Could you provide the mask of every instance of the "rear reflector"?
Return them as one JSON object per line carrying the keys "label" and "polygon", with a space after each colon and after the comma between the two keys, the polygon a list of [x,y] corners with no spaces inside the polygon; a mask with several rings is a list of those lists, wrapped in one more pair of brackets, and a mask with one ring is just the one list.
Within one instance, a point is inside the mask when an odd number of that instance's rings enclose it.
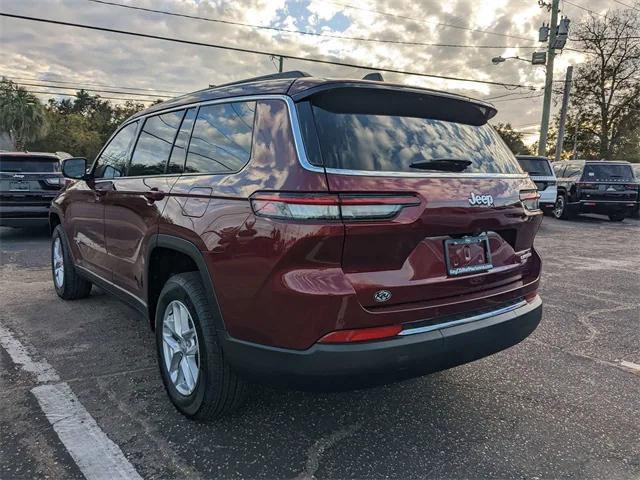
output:
{"label": "rear reflector", "polygon": [[256,193],[251,198],[252,209],[256,215],[278,219],[305,220],[379,220],[393,218],[405,207],[421,204],[419,199],[412,195],[373,195],[365,194],[361,195],[323,194],[264,193]]}
{"label": "rear reflector", "polygon": [[384,339],[386,338],[395,337],[403,328],[399,325],[389,326],[335,331],[328,334],[321,338],[317,343],[332,343],[350,343]]}
{"label": "rear reflector", "polygon": [[524,296],[526,297],[524,297],[527,302],[530,303],[536,299],[538,295],[538,291],[536,290],[534,291],[529,293]]}
{"label": "rear reflector", "polygon": [[637,190],[639,189],[639,185],[637,184],[629,184],[625,185],[626,189],[633,190]]}

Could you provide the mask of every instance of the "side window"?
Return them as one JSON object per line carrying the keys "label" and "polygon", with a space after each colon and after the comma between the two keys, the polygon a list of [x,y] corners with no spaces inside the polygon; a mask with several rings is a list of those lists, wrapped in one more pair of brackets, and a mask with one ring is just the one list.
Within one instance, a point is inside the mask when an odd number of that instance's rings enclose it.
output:
{"label": "side window", "polygon": [[185,112],[181,110],[147,118],[144,124],[137,143],[135,147],[127,174],[129,176],[153,175],[164,174],[165,170],[174,141],[183,116]]}
{"label": "side window", "polygon": [[181,173],[183,172],[187,149],[189,143],[189,139],[192,131],[197,109],[195,108],[190,108],[187,112],[184,118],[172,150],[169,162],[167,173]]}
{"label": "side window", "polygon": [[108,145],[97,159],[93,174],[97,178],[116,178],[124,175],[129,155],[130,147],[134,140],[138,122],[133,122],[120,130],[112,139]]}
{"label": "side window", "polygon": [[582,166],[580,165],[571,165],[569,166],[568,166],[565,172],[565,177],[574,178],[579,177],[582,171]]}
{"label": "side window", "polygon": [[252,139],[256,102],[237,102],[204,106],[200,107],[189,145],[185,169],[185,173],[231,173],[236,172],[243,168],[249,160],[251,152]]}
{"label": "side window", "polygon": [[561,163],[555,163],[553,164],[553,168],[555,173],[558,178],[562,178],[563,176],[564,171],[566,167],[566,164],[559,162]]}

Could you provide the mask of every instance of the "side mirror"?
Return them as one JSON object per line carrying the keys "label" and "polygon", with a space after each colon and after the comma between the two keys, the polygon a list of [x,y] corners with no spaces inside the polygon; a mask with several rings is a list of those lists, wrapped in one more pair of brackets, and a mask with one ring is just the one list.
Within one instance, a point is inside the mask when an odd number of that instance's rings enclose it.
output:
{"label": "side mirror", "polygon": [[62,160],[62,173],[64,177],[77,180],[85,180],[89,178],[89,176],[86,172],[87,168],[87,161],[85,158],[77,157],[73,157]]}

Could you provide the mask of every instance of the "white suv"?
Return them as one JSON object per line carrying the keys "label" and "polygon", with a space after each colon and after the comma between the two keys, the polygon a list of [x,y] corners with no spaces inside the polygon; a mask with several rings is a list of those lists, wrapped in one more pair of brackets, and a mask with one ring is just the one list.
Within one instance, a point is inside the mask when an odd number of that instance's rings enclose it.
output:
{"label": "white suv", "polygon": [[555,205],[557,194],[557,187],[556,176],[551,166],[551,162],[546,157],[538,156],[518,155],[516,157],[523,170],[528,173],[531,178],[534,182],[540,194],[539,205],[543,210],[552,209]]}

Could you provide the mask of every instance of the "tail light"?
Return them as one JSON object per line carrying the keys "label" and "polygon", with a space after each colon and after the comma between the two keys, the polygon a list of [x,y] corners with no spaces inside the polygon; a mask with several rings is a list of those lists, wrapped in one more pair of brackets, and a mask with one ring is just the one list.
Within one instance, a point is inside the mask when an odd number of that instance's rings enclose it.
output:
{"label": "tail light", "polygon": [[392,325],[389,326],[366,328],[347,330],[340,330],[332,332],[322,337],[318,342],[319,343],[331,344],[340,343],[350,343],[377,340],[394,337],[398,335],[402,330],[402,325]]}
{"label": "tail light", "polygon": [[639,189],[639,185],[637,184],[629,184],[625,185],[625,188],[629,190],[637,190]]}
{"label": "tail light", "polygon": [[393,218],[405,207],[419,205],[421,200],[412,195],[391,195],[323,194],[265,193],[256,193],[251,198],[251,205],[255,215],[278,219],[301,220],[344,220],[348,221],[367,220],[381,220]]}
{"label": "tail light", "polygon": [[539,210],[539,202],[540,194],[535,190],[520,191],[520,200],[522,204],[527,211],[534,211]]}
{"label": "tail light", "polygon": [[577,182],[576,184],[579,188],[586,189],[595,189],[596,187],[596,185],[592,183]]}

